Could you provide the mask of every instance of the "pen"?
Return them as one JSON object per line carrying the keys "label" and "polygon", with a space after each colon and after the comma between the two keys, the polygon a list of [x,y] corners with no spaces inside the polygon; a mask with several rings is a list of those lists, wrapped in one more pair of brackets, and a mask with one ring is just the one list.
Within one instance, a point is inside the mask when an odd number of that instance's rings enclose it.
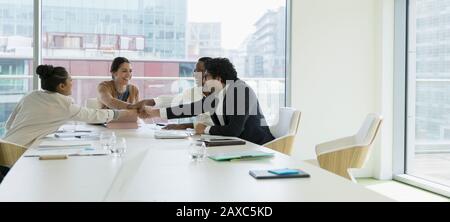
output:
{"label": "pen", "polygon": [[39,156],[39,160],[63,160],[68,158],[68,156],[66,155],[41,155],[43,156]]}
{"label": "pen", "polygon": [[107,154],[70,154],[67,156],[105,156],[109,154]]}
{"label": "pen", "polygon": [[71,131],[67,131],[59,130],[61,131],[56,131],[56,133],[90,133],[93,131],[89,130],[79,130]]}
{"label": "pen", "polygon": [[228,162],[232,162],[245,161],[258,160],[265,159],[264,157],[260,157],[248,156],[249,157],[245,156],[243,157],[232,159]]}
{"label": "pen", "polygon": [[27,158],[28,157],[41,157],[38,155],[26,155],[22,156]]}
{"label": "pen", "polygon": [[52,160],[63,159],[67,159],[68,156],[106,156],[109,154],[70,154],[66,155],[26,155],[22,157],[39,157],[41,161],[42,160]]}

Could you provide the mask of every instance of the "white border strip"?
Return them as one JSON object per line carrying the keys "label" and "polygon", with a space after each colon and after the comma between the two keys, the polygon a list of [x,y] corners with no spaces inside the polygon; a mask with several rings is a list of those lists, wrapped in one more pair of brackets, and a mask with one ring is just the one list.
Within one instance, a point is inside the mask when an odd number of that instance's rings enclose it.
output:
{"label": "white border strip", "polygon": [[450,187],[431,182],[427,180],[412,176],[404,174],[402,174],[394,176],[394,180],[414,186],[434,193],[450,198]]}

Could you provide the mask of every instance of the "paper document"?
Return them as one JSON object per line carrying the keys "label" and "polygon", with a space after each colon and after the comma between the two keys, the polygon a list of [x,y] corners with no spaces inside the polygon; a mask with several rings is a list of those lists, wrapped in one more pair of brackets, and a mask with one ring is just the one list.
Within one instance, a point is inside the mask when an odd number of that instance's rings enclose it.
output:
{"label": "paper document", "polygon": [[56,132],[55,137],[61,138],[74,137],[79,137],[88,136],[92,135],[92,133],[80,132],[74,132],[76,133],[70,132],[67,132],[63,133],[57,133]]}
{"label": "paper document", "polygon": [[66,148],[70,149],[71,148],[88,147],[92,147],[92,143],[91,143],[84,141],[78,140],[80,141],[70,141],[52,140],[45,140],[41,142],[38,147],[39,149],[46,148],[55,148],[62,149]]}
{"label": "paper document", "polygon": [[154,137],[157,139],[183,139],[188,137],[192,135],[192,133],[188,131],[184,131],[168,130],[160,130],[154,132]]}
{"label": "paper document", "polygon": [[100,149],[94,149],[88,146],[87,147],[69,148],[58,148],[48,149],[44,148],[30,149],[25,153],[24,157],[30,157],[47,156],[58,155],[79,156],[93,156],[108,155],[111,153],[110,150]]}

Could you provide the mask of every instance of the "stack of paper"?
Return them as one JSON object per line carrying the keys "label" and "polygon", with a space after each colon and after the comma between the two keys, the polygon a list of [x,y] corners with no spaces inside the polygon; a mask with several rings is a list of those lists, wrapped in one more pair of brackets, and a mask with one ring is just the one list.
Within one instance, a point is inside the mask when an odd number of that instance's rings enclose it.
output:
{"label": "stack of paper", "polygon": [[40,143],[38,148],[59,148],[63,149],[65,148],[88,147],[92,147],[92,143],[91,143],[84,141],[72,141],[54,140],[45,140]]}

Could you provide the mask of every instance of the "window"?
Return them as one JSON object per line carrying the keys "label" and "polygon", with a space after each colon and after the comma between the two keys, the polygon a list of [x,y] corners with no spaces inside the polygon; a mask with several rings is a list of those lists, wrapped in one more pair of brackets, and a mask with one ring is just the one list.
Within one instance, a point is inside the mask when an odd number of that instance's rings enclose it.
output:
{"label": "window", "polygon": [[23,15],[33,15],[33,1],[23,0],[14,1],[0,0],[0,7],[4,13],[0,13],[0,138],[5,133],[4,124],[20,99],[28,92],[32,89],[32,71],[33,63],[32,59],[33,49],[32,41],[33,37],[33,17]]}
{"label": "window", "polygon": [[[43,19],[43,30],[65,36],[61,41],[64,47],[49,47],[43,49],[44,63],[54,62],[55,65],[64,65],[74,77],[75,83],[73,96],[78,103],[83,104],[87,98],[96,96],[96,92],[91,90],[95,81],[110,79],[109,64],[115,56],[123,56],[130,59],[134,68],[134,83],[140,87],[143,97],[150,98],[164,94],[173,94],[193,85],[193,81],[184,77],[190,77],[197,59],[204,56],[215,57],[228,57],[235,65],[240,77],[252,84],[258,95],[265,114],[270,122],[275,120],[279,107],[285,105],[286,43],[286,0],[259,0],[257,5],[254,0],[244,2],[236,0],[227,1],[209,0],[140,1],[136,0],[130,1],[125,10],[119,10],[122,4],[111,2],[94,2],[86,0],[73,0],[62,5],[56,0],[43,0],[43,14],[53,13],[58,17],[59,12],[76,17],[68,21],[64,19],[58,20]],[[132,22],[131,15],[142,15],[143,23]],[[93,24],[88,21],[89,18],[104,18]],[[72,36],[82,36],[78,41]],[[234,16],[228,16],[232,10]],[[181,79],[174,81],[174,76]]]}
{"label": "window", "polygon": [[426,180],[439,184],[450,187],[450,65],[450,19],[450,1],[444,0],[409,0],[409,25],[408,42],[407,101],[408,105],[407,114],[407,143],[406,174]]}
{"label": "window", "polygon": [[[248,82],[256,92],[269,123],[274,122],[279,108],[285,105],[286,55],[286,23],[287,0],[281,0],[173,0],[169,1],[153,0],[130,0],[126,4],[118,0],[107,1],[73,0],[62,3],[58,0],[42,0],[42,48],[36,49],[42,51],[43,63],[66,67],[74,79],[73,96],[77,104],[84,104],[87,98],[97,97],[97,93],[94,89],[99,82],[112,79],[109,70],[112,60],[119,56],[127,57],[132,63],[134,74],[133,82],[140,88],[141,98],[151,98],[161,95],[179,93],[185,89],[193,86],[192,72],[198,58],[206,56],[213,57],[227,57],[233,62],[240,78]],[[31,91],[33,49],[33,26],[34,18],[32,1],[26,0],[9,1],[0,0],[1,11],[0,16],[0,68],[1,72],[0,87],[3,101],[18,101],[23,94]],[[4,94],[15,92],[15,99],[5,100]],[[4,116],[9,116],[9,111],[5,107]]]}

